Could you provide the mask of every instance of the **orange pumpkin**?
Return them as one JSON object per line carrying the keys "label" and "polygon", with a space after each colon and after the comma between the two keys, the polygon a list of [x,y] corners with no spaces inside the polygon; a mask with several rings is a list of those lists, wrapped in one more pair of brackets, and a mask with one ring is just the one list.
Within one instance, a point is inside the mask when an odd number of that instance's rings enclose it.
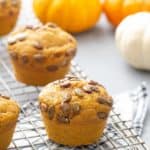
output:
{"label": "orange pumpkin", "polygon": [[122,19],[131,14],[142,11],[150,11],[150,0],[105,0],[103,6],[104,10],[109,21],[115,26],[116,26],[120,23]]}
{"label": "orange pumpkin", "polygon": [[81,32],[86,30],[94,26],[99,18],[101,10],[101,5],[100,0],[34,0],[33,2],[33,6],[35,13],[40,20],[44,23],[49,22],[53,22],[57,24],[69,32]]}

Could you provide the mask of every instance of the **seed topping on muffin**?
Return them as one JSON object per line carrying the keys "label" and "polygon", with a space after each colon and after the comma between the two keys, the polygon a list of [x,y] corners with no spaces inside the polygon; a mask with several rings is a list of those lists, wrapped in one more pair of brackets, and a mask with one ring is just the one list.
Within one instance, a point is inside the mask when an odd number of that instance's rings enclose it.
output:
{"label": "seed topping on muffin", "polygon": [[54,65],[50,65],[46,67],[47,71],[52,72],[57,71],[58,70],[58,66]]}
{"label": "seed topping on muffin", "polygon": [[[90,102],[95,103],[95,105],[99,105],[104,108],[109,109],[112,107],[113,103],[112,97],[111,97],[108,95],[102,96],[103,94],[107,94],[102,92],[106,90],[101,86],[101,85],[94,81],[89,81],[89,82],[81,80],[79,78],[69,75],[67,75],[65,79],[60,80],[56,81],[55,82],[48,85],[49,86],[54,86],[54,89],[52,88],[54,91],[52,92],[55,96],[54,92],[57,88],[58,92],[57,93],[59,96],[59,89],[61,94],[59,97],[60,101],[60,104],[59,111],[54,111],[56,106],[54,105],[53,105],[51,113],[50,113],[52,117],[49,118],[54,119],[55,113],[56,115],[56,119],[58,122],[65,123],[70,123],[71,119],[72,119],[76,116],[79,115],[83,108],[82,103],[83,102],[84,103],[88,98],[89,95],[91,98]],[[108,113],[104,112],[103,113],[103,109],[101,110],[97,110],[96,117],[97,115],[98,119],[104,119],[104,120],[108,117]],[[42,104],[40,108],[42,109],[43,112]],[[100,106],[95,106],[98,107]]]}
{"label": "seed topping on muffin", "polygon": [[61,83],[60,86],[63,88],[68,88],[71,84],[69,81],[69,80],[66,81]]}
{"label": "seed topping on muffin", "polygon": [[10,99],[10,97],[5,95],[0,94],[0,98],[1,97],[5,99]]}
{"label": "seed topping on muffin", "polygon": [[64,94],[63,95],[63,102],[70,102],[72,98],[72,95],[70,93],[66,93]]}
{"label": "seed topping on muffin", "polygon": [[82,97],[84,96],[84,93],[82,89],[78,88],[77,87],[74,91],[77,96]]}
{"label": "seed topping on muffin", "polygon": [[50,106],[48,109],[48,115],[50,120],[53,119],[53,118],[55,114],[55,107],[54,106]]}
{"label": "seed topping on muffin", "polygon": [[48,106],[46,104],[42,103],[41,102],[40,107],[41,111],[46,112],[47,112],[48,108]]}
{"label": "seed topping on muffin", "polygon": [[11,51],[10,56],[13,60],[17,60],[18,58],[18,56],[16,52],[12,52]]}
{"label": "seed topping on muffin", "polygon": [[23,55],[22,54],[21,59],[22,64],[27,64],[29,61],[29,59],[27,55]]}
{"label": "seed topping on muffin", "polygon": [[32,44],[35,49],[39,50],[43,50],[43,48],[44,48],[40,42],[35,42]]}
{"label": "seed topping on muffin", "polygon": [[111,108],[113,104],[111,96],[110,98],[98,97],[97,100],[98,103],[110,106]]}
{"label": "seed topping on muffin", "polygon": [[36,62],[40,63],[44,61],[46,59],[45,56],[44,56],[41,54],[35,54],[33,57]]}
{"label": "seed topping on muffin", "polygon": [[108,114],[104,112],[98,112],[97,115],[99,119],[106,119],[108,116]]}
{"label": "seed topping on muffin", "polygon": [[[58,26],[52,23],[47,23],[49,24],[35,26],[33,25],[27,25],[22,28],[18,28],[18,29],[11,33],[8,39],[8,51],[10,55],[12,66],[13,64],[14,73],[17,80],[29,85],[33,85],[42,86],[47,84],[50,82],[60,79],[64,78],[65,76],[69,71],[71,67],[71,61],[75,55],[77,50],[77,42],[75,38],[70,34],[65,31]],[[63,83],[62,87],[66,88],[66,87],[70,85],[67,83]],[[72,39],[72,42],[71,42],[67,39]]]}

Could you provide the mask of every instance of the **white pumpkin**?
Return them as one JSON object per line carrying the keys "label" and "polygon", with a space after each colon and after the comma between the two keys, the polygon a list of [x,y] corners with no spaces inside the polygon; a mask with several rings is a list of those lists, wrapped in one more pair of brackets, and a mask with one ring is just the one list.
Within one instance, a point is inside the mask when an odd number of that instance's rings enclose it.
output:
{"label": "white pumpkin", "polygon": [[130,16],[126,17],[120,24],[116,30],[116,36],[115,34],[116,40],[116,44],[120,51],[122,55],[129,64],[138,69],[150,70],[150,13],[146,12],[141,12]]}

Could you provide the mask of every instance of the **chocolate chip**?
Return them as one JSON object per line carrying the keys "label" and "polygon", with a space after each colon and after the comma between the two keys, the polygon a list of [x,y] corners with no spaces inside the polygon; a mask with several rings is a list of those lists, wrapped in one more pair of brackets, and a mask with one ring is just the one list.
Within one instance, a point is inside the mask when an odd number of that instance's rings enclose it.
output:
{"label": "chocolate chip", "polygon": [[107,98],[99,97],[98,99],[97,97],[97,102],[100,104],[108,105],[108,106],[112,107],[113,104],[111,100],[107,100]]}
{"label": "chocolate chip", "polygon": [[33,42],[33,47],[37,49],[38,50],[42,50],[43,48],[42,44],[39,42],[35,42],[34,44]]}
{"label": "chocolate chip", "polygon": [[84,87],[83,85],[83,89],[86,93],[90,93],[89,94],[93,92],[93,91],[90,85],[85,85]]}
{"label": "chocolate chip", "polygon": [[71,49],[66,52],[66,56],[69,57],[74,57],[76,54],[76,50],[77,52],[76,48],[73,48]]}
{"label": "chocolate chip", "polygon": [[83,91],[79,88],[76,88],[74,91],[77,96],[81,97],[85,96],[84,95]]}
{"label": "chocolate chip", "polygon": [[79,104],[75,103],[76,104],[72,104],[72,107],[73,115],[78,115],[80,113],[81,107]]}
{"label": "chocolate chip", "polygon": [[64,93],[66,94],[63,94],[63,102],[70,102],[72,98],[72,95],[68,93]]}
{"label": "chocolate chip", "polygon": [[45,103],[41,103],[40,106],[40,110],[43,112],[47,112],[48,111],[48,107]]}
{"label": "chocolate chip", "polygon": [[15,44],[16,42],[16,38],[9,38],[8,40],[8,44],[11,45]]}
{"label": "chocolate chip", "polygon": [[70,121],[68,117],[66,117],[62,114],[57,114],[56,116],[57,120],[61,123],[70,123]]}
{"label": "chocolate chip", "polygon": [[63,82],[59,85],[61,86],[59,87],[66,88],[70,87],[71,84],[70,81],[67,80]]}
{"label": "chocolate chip", "polygon": [[18,58],[18,56],[16,52],[10,52],[10,54],[9,52],[10,56],[13,60],[17,60]]}
{"label": "chocolate chip", "polygon": [[47,66],[46,68],[49,72],[53,72],[58,70],[58,66],[54,65],[49,65],[51,66]]}
{"label": "chocolate chip", "polygon": [[55,107],[54,106],[50,106],[48,109],[48,116],[50,120],[52,120],[54,116],[55,112]]}
{"label": "chocolate chip", "polygon": [[98,112],[97,115],[99,119],[107,119],[108,115],[107,113],[103,112]]}
{"label": "chocolate chip", "polygon": [[40,63],[44,61],[45,59],[45,57],[41,54],[35,54],[33,57],[35,61],[39,62]]}
{"label": "chocolate chip", "polygon": [[27,64],[29,61],[28,56],[24,55],[22,57],[21,55],[21,60],[22,64]]}

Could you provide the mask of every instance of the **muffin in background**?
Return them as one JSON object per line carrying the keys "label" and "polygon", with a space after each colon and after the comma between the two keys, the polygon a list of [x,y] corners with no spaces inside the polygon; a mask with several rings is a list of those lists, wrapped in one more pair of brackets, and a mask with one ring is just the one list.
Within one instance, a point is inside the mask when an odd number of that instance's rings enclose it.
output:
{"label": "muffin in background", "polygon": [[109,113],[112,108],[113,101],[111,96],[109,96],[105,88],[101,85],[96,82],[92,81],[86,82],[88,81],[78,79],[78,78],[71,76],[67,76],[65,79],[56,81],[47,85],[42,91],[39,96],[39,101],[41,113],[49,139],[57,143],[70,146],[75,146],[86,145],[91,144],[95,142],[101,137],[107,122],[107,120]]}
{"label": "muffin in background", "polygon": [[77,43],[75,39],[69,34],[54,24],[50,23],[47,24],[43,26],[27,26],[22,29],[18,29],[16,32],[12,33],[8,39],[8,49],[12,62],[14,70],[17,80],[30,85],[44,85],[52,81],[63,78],[69,71],[72,58],[74,57],[76,53]]}
{"label": "muffin in background", "polygon": [[19,105],[14,101],[8,97],[0,95],[0,150],[6,150],[11,142],[13,135],[16,125],[20,110]]}
{"label": "muffin in background", "polygon": [[7,34],[12,30],[16,23],[19,13],[20,9],[20,5],[21,1],[19,0],[0,0],[0,36]]}

